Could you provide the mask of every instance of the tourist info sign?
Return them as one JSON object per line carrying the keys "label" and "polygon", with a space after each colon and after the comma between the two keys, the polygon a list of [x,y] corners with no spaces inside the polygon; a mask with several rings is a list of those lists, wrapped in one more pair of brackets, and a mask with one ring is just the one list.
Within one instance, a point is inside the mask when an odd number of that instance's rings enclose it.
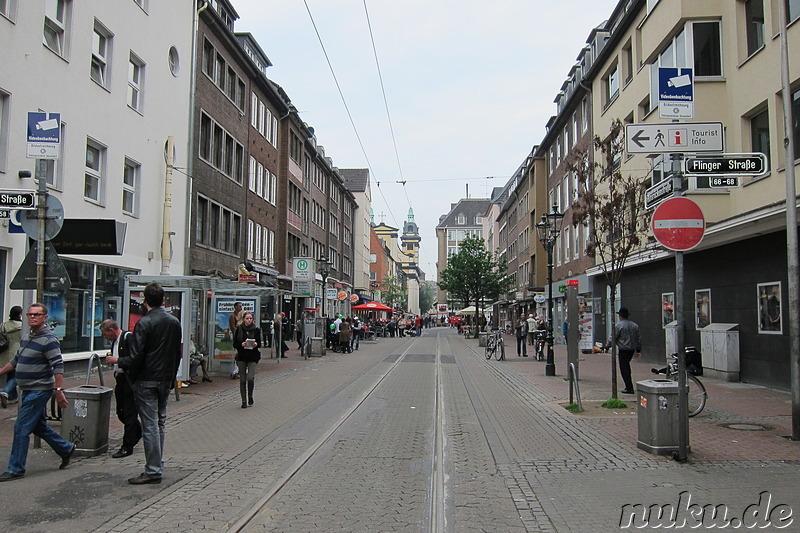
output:
{"label": "tourist info sign", "polygon": [[625,146],[628,153],[643,153],[647,154],[670,153],[721,152],[723,148],[723,126],[721,122],[712,122],[708,123],[677,123],[655,124],[627,124],[625,128]]}

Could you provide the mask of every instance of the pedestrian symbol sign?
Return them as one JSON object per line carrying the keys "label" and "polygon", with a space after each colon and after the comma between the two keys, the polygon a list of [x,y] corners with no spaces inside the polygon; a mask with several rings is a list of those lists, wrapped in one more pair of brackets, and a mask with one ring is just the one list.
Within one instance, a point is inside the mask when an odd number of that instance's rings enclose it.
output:
{"label": "pedestrian symbol sign", "polygon": [[631,153],[646,153],[650,154],[667,153],[721,152],[723,148],[723,134],[722,123],[717,122],[713,123],[682,123],[660,124],[626,124],[626,152]]}

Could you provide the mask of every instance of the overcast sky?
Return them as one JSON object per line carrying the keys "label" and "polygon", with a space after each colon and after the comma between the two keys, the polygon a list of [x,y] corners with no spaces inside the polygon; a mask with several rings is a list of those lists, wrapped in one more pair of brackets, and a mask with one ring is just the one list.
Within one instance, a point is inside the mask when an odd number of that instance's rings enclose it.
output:
{"label": "overcast sky", "polygon": [[422,237],[420,263],[428,279],[436,279],[436,224],[458,199],[488,197],[492,187],[503,186],[545,134],[545,124],[556,111],[554,99],[592,29],[608,19],[618,0],[404,0],[231,0],[240,17],[234,30],[251,32],[273,64],[267,75],[285,89],[304,121],[315,129],[317,140],[338,168],[370,168],[375,219],[401,229],[411,206]]}

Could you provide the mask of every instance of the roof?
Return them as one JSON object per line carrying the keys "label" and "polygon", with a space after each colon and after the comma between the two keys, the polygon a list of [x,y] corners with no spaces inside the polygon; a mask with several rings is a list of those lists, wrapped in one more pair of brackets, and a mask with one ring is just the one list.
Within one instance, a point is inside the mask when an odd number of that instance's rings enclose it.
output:
{"label": "roof", "polygon": [[339,172],[344,181],[344,184],[347,189],[352,192],[366,192],[369,182],[369,169],[364,168],[350,169],[341,169],[340,167]]}
{"label": "roof", "polygon": [[[485,214],[491,200],[487,198],[482,198],[474,199],[470,198],[468,199],[462,199],[458,202],[451,205],[451,211],[446,215],[440,218],[438,227],[476,227],[481,225],[475,223],[475,218],[479,216],[481,217]],[[461,215],[465,216],[467,222],[464,224],[457,224],[457,217]]]}

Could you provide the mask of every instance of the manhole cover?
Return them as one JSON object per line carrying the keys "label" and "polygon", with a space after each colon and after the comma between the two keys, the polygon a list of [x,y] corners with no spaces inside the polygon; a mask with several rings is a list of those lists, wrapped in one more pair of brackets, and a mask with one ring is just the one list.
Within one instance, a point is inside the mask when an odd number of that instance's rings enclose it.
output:
{"label": "manhole cover", "polygon": [[730,429],[744,431],[763,431],[769,429],[765,426],[756,424],[738,423],[734,423],[732,424],[723,424],[723,427],[726,427]]}

